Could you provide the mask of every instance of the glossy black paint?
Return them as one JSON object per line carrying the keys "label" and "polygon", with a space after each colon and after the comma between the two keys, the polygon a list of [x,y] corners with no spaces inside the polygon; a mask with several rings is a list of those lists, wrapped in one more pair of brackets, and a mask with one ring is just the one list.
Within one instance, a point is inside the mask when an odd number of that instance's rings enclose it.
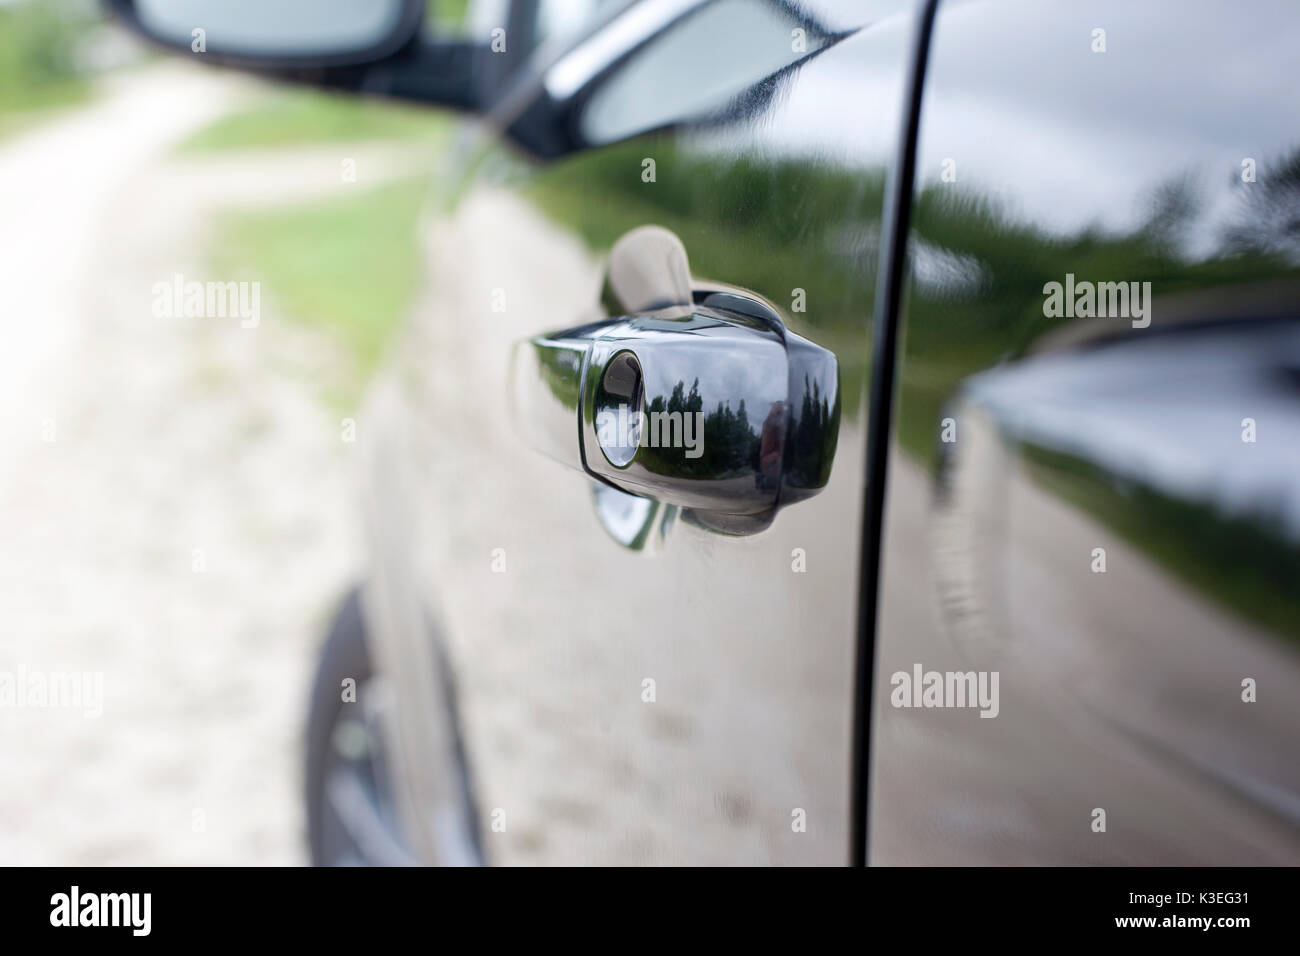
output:
{"label": "glossy black paint", "polygon": [[[468,762],[483,800],[542,818],[557,805],[582,824],[548,845],[545,830],[484,846],[497,861],[866,862],[895,863],[1295,863],[1300,857],[1300,591],[1300,417],[1295,414],[1300,318],[1300,93],[1275,65],[1293,60],[1300,15],[1292,5],[1129,3],[919,2],[904,29],[895,3],[854,9],[753,0],[811,35],[810,51],[720,105],[705,98],[619,142],[591,141],[581,120],[602,87],[698,11],[633,38],[571,85],[549,84],[573,50],[488,97],[475,60],[443,101],[480,109],[529,159],[486,150],[440,226],[453,260],[492,222],[495,241],[476,246],[488,273],[523,291],[527,307],[500,320],[473,312],[486,290],[437,262],[431,313],[398,359],[393,421],[375,456],[375,524],[388,530],[375,592],[376,637],[413,713],[431,690],[400,666],[428,651],[411,609],[443,606],[438,666],[466,676]],[[595,415],[617,401],[687,405],[746,405],[737,444],[707,466],[603,450]],[[619,236],[652,223],[670,228],[692,254],[630,301],[594,280]],[[894,675],[926,667],[1001,675],[1004,697],[988,710],[910,709],[893,694]],[[690,692],[649,720],[625,687],[649,671]],[[490,400],[469,408],[427,371],[451,353]],[[480,558],[504,541],[529,564],[506,588],[490,578]],[[350,74],[361,84],[393,67],[386,91],[418,87],[420,70],[400,57]],[[810,806],[822,826],[815,839],[793,839],[781,814]],[[437,815],[438,783],[417,779],[412,800],[427,819]],[[416,715],[405,727],[408,753],[432,753]],[[533,447],[596,480],[581,487],[540,459]],[[819,576],[791,577],[790,554],[815,554]],[[511,380],[502,371],[508,342],[524,339]],[[807,312],[783,305],[798,290],[817,304]],[[738,364],[756,371],[743,388],[727,378]],[[658,162],[659,178],[638,178],[647,158]],[[818,496],[774,521],[777,506]]]}
{"label": "glossy black paint", "polygon": [[[770,96],[746,96],[721,116],[684,115],[684,122],[540,165],[483,160],[481,182],[442,228],[456,250],[473,243],[475,216],[504,183],[515,202],[510,239],[480,275],[499,276],[525,308],[502,315],[440,314],[409,350],[413,399],[405,450],[417,461],[435,462],[410,533],[427,553],[420,587],[444,596],[450,661],[469,687],[492,680],[496,693],[464,695],[470,760],[485,807],[514,803],[541,788],[597,816],[569,842],[484,841],[491,860],[664,860],[844,863],[849,859],[854,626],[871,318],[877,283],[885,175],[896,158],[904,62],[916,24],[899,3],[859,5],[809,4],[841,39],[775,79]],[[761,378],[795,400],[805,439],[834,434],[836,462],[821,489],[829,444],[786,445],[779,453],[791,498],[806,497],[757,533],[729,537],[604,486],[575,481],[573,416],[528,416],[549,408],[572,409],[587,390],[574,384],[593,325],[545,335],[547,329],[628,310],[599,293],[621,235],[653,223],[677,233],[690,256],[692,316],[718,310],[708,296],[733,295],[750,304],[710,330],[739,326],[768,340],[777,322],[797,336],[779,372]],[[538,714],[535,748],[562,747],[572,758],[526,781],[490,732],[505,701],[517,712]],[[482,395],[514,394],[512,414],[484,416],[441,393],[425,368],[451,352],[467,363]],[[528,564],[511,601],[460,600],[495,584],[474,557],[499,544]],[[625,696],[628,674],[652,674],[662,687],[704,686],[657,709]],[[461,278],[449,265],[431,276],[431,286],[450,304],[483,301],[484,289]],[[497,377],[506,335],[548,343],[528,348],[529,374]],[[833,354],[842,416],[835,436],[830,394],[815,412],[811,384],[833,367],[813,347]],[[867,110],[860,123],[846,124],[836,105],[847,89]],[[538,625],[521,647],[506,621],[525,611]],[[659,740],[654,719],[660,711],[686,733]],[[541,381],[550,398],[521,401],[520,384]],[[449,415],[472,443],[439,440]],[[633,777],[617,788],[605,785],[611,764]],[[817,822],[805,832],[790,825],[794,810]],[[643,178],[647,157],[656,162],[658,177]],[[578,707],[597,721],[574,725]],[[499,675],[506,665],[526,683]],[[772,36],[789,47],[789,29]]]}
{"label": "glossy black paint", "polygon": [[881,270],[884,278],[877,283],[873,335],[872,365],[863,499],[852,744],[850,858],[853,866],[866,866],[869,856],[870,789],[872,768],[872,733],[882,532],[886,480],[894,411],[899,315],[905,281],[906,249],[911,218],[911,191],[916,172],[916,144],[922,91],[937,0],[926,0],[918,8],[901,114],[897,161],[891,166],[882,220],[887,238],[882,244]]}
{"label": "glossy black paint", "polygon": [[[503,131],[516,145],[540,159],[550,159],[611,144],[591,137],[583,122],[594,101],[628,63],[632,62],[677,29],[690,29],[692,17],[698,17],[710,3],[689,4],[630,44],[592,55],[594,66],[580,85],[558,92],[545,81],[551,76],[591,50],[600,50],[605,33],[598,29],[540,74],[522,77],[516,88],[503,92],[502,102],[493,112],[504,118]],[[753,80],[739,95],[722,102],[703,102],[664,123],[646,125],[637,135],[678,127],[695,126],[702,129],[760,115],[785,83],[805,63],[851,34],[852,30],[837,29],[817,17],[810,6],[783,0],[755,0],[752,7],[765,7],[789,21],[790,28],[804,31],[808,51],[790,58],[787,64],[775,72],[755,68]],[[700,64],[682,64],[677,68],[685,72],[700,70]]]}
{"label": "glossy black paint", "polygon": [[[1292,370],[1300,337],[1300,247],[1296,242],[1300,98],[1281,64],[1294,57],[1300,14],[1293,5],[1170,4],[941,3],[921,105],[896,436],[891,449],[879,613],[872,817],[872,862],[1295,863],[1300,857],[1300,617],[1297,613],[1300,428]],[[1001,673],[999,717],[891,707],[891,673],[926,666]]]}

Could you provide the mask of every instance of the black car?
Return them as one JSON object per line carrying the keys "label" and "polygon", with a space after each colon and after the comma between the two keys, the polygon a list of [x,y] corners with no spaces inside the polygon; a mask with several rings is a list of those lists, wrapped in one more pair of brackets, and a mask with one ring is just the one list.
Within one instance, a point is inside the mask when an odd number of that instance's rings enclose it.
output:
{"label": "black car", "polygon": [[1291,2],[836,0],[507,0],[474,8],[467,35],[442,34],[420,0],[109,0],[119,17],[183,55],[338,90],[415,100],[467,113],[462,134],[444,156],[450,191],[429,230],[427,283],[389,370],[366,404],[368,576],[344,602],[324,650],[310,715],[307,796],[316,862],[533,864],[1300,863],[1300,86],[1294,78],[1300,10]]}

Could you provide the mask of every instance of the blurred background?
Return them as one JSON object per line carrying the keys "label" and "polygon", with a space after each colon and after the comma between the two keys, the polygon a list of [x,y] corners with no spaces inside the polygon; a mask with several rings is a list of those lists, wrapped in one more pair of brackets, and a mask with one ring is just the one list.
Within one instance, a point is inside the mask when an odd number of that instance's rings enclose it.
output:
{"label": "blurred background", "polygon": [[[87,0],[0,0],[0,309],[8,335],[0,357],[0,802],[0,864],[303,863],[307,860],[301,790],[303,722],[316,649],[337,603],[364,563],[353,469],[362,398],[420,277],[418,217],[438,183],[435,160],[454,130],[445,114],[279,86],[165,57],[137,44]],[[162,288],[196,280],[247,283],[258,291],[256,319],[192,317],[157,307]],[[431,14],[447,25],[464,21],[463,3],[439,3]]]}

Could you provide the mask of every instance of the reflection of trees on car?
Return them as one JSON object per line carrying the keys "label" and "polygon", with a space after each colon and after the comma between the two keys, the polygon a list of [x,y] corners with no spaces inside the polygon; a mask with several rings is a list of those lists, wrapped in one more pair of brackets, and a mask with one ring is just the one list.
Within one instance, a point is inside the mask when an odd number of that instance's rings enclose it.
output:
{"label": "reflection of trees on car", "polygon": [[1232,224],[1226,231],[1225,242],[1230,249],[1243,253],[1271,253],[1284,255],[1294,264],[1300,265],[1300,148],[1275,163],[1263,165],[1254,182],[1244,182],[1239,175],[1233,177],[1234,199],[1237,206]]}
{"label": "reflection of trees on car", "polygon": [[[719,402],[714,409],[703,416],[703,439],[699,457],[689,457],[682,437],[686,416],[704,412],[697,378],[688,391],[684,381],[676,382],[666,400],[663,395],[655,396],[646,406],[648,434],[642,435],[642,445],[637,454],[637,461],[649,471],[686,477],[727,478],[745,474],[758,467],[761,437],[750,424],[744,399],[733,409],[729,403]],[[651,435],[665,439],[659,447],[651,447]],[[668,448],[670,435],[674,440]]]}
{"label": "reflection of trees on car", "polygon": [[[810,382],[805,375],[803,395],[788,426],[789,432],[786,439],[786,466],[799,487],[810,488],[822,487],[828,481],[838,436],[838,429],[830,426],[832,411],[826,396],[822,394],[819,382]],[[814,473],[812,462],[817,467]]]}
{"label": "reflection of trees on car", "polygon": [[[938,465],[941,488],[961,444],[942,444],[938,425],[943,415],[961,419],[971,377],[979,373],[986,387],[1042,360],[1145,363],[1127,386],[1134,402],[1128,428],[1167,407],[1171,414],[1155,429],[1177,421],[1176,389],[1224,388],[1224,382],[1190,382],[1156,364],[1157,352],[1139,352],[1164,335],[1165,351],[1214,332],[1213,322],[1239,321],[1220,373],[1241,361],[1243,379],[1284,356],[1241,358],[1266,320],[1292,322],[1300,274],[1300,151],[1266,168],[1256,183],[1242,182],[1239,168],[1199,190],[1194,176],[1174,177],[1149,191],[1142,220],[1128,231],[1104,232],[1093,226],[1061,236],[1017,220],[995,200],[946,184],[925,189],[915,205],[914,232],[927,245],[979,263],[980,287],[965,294],[915,281],[910,291],[898,420],[899,440],[905,451]],[[1038,485],[1086,512],[1201,593],[1247,618],[1293,639],[1300,628],[1300,599],[1293,584],[1300,550],[1284,533],[1280,505],[1258,495],[1250,507],[1226,511],[1206,489],[1176,492],[1147,466],[1152,451],[1123,469],[1078,450],[1079,422],[1097,397],[1069,391],[1064,381],[1054,380],[1041,394],[1063,417],[1056,434],[1020,434],[1021,411],[1003,410],[997,422]],[[1153,284],[1152,326],[1143,330],[1106,318],[1078,319],[1072,326],[1044,314],[1044,283],[1061,279],[1068,272],[1082,279],[1140,279]],[[1251,387],[1270,388],[1280,400],[1288,386],[1265,376]],[[1189,462],[1207,455],[1188,441],[1179,448]]]}
{"label": "reflection of trees on car", "polygon": [[[806,291],[807,310],[783,315],[788,325],[837,354],[845,391],[855,398],[845,403],[847,415],[857,415],[868,356],[861,344],[866,318],[872,315],[877,226],[883,201],[884,171],[879,167],[835,167],[813,157],[738,158],[685,147],[669,136],[654,136],[559,160],[535,173],[529,190],[544,212],[577,232],[593,250],[607,250],[628,230],[653,222],[680,235],[689,251],[692,271],[699,278],[724,279],[782,306],[790,306],[796,288]],[[644,156],[653,154],[659,169],[658,181],[648,185],[627,170],[639,170]]]}
{"label": "reflection of trees on car", "polygon": [[[1300,240],[1300,153],[1273,169],[1270,185],[1241,183],[1238,169],[1225,184],[1242,211],[1224,231],[1214,248],[1198,253],[1191,263],[1184,247],[1189,234],[1209,235],[1204,225],[1220,196],[1197,193],[1181,178],[1152,189],[1144,221],[1127,232],[1104,232],[1094,225],[1067,235],[1050,234],[1032,224],[1019,221],[995,199],[954,184],[930,185],[919,193],[912,213],[915,239],[949,256],[978,264],[979,286],[966,291],[915,281],[910,290],[900,392],[899,441],[908,452],[932,464],[937,461],[937,426],[943,408],[965,377],[1002,361],[1025,355],[1049,333],[1061,331],[1062,320],[1045,316],[1043,285],[1072,273],[1082,279],[1139,278],[1152,283],[1155,297],[1154,329],[1135,334],[1156,334],[1169,316],[1160,310],[1166,296],[1221,288],[1229,305],[1235,289],[1255,281],[1296,277]],[[1090,324],[1107,319],[1083,319]]]}

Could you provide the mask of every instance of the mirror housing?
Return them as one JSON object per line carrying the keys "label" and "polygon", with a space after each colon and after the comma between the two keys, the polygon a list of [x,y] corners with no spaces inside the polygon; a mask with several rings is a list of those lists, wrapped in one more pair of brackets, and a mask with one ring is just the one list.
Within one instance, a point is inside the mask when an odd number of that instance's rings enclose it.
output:
{"label": "mirror housing", "polygon": [[512,0],[507,24],[515,41],[507,53],[492,53],[487,42],[431,37],[423,0],[141,0],[102,0],[110,15],[140,37],[171,52],[201,58],[208,63],[247,71],[273,79],[350,92],[409,100],[478,113],[487,106],[503,78],[521,61],[534,25],[525,4]]}
{"label": "mirror housing", "polygon": [[417,34],[424,11],[423,0],[199,0],[109,0],[116,15],[144,37],[172,50],[205,55],[215,62],[258,69],[304,67],[352,66],[380,61],[406,45]]}

